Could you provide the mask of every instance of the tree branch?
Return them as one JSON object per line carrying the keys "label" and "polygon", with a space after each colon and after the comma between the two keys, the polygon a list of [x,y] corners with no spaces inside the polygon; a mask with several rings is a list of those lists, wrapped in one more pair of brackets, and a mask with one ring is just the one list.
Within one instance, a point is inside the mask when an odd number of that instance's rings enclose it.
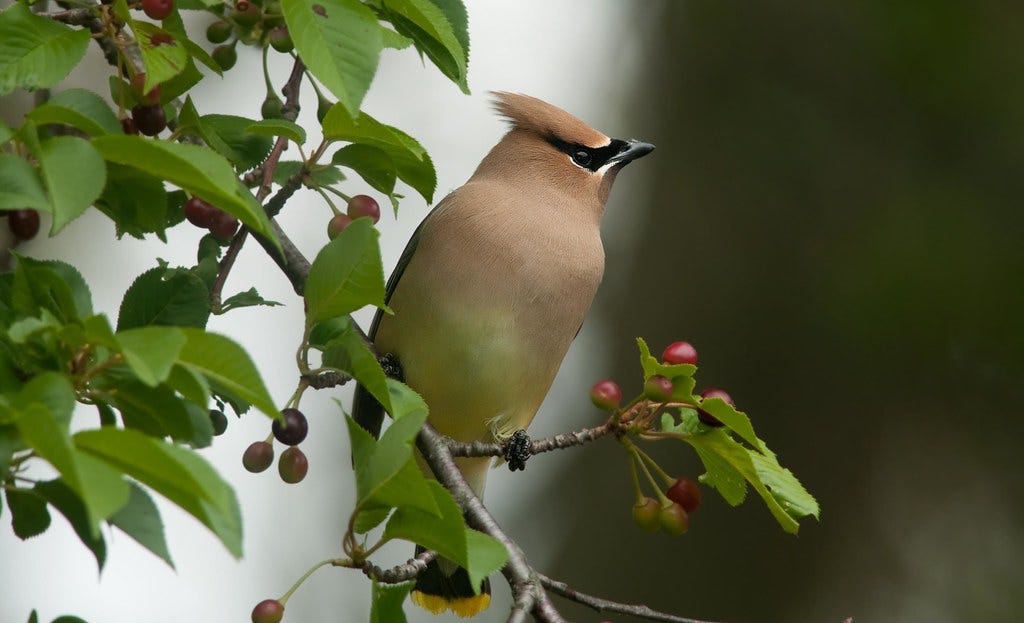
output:
{"label": "tree branch", "polygon": [[426,550],[405,563],[386,569],[382,569],[366,560],[361,568],[366,576],[383,583],[395,584],[409,581],[417,577],[437,555],[435,551]]}
{"label": "tree branch", "polygon": [[[580,445],[602,438],[618,428],[608,423],[598,426],[559,434],[531,442],[530,454],[533,455]],[[505,451],[504,444],[477,441],[471,442],[461,442],[445,437],[445,442],[452,456],[459,457],[472,457],[503,456]]]}
{"label": "tree branch", "polygon": [[620,603],[583,593],[571,588],[563,582],[554,580],[538,572],[537,577],[544,588],[565,598],[589,607],[599,612],[614,612],[666,623],[712,623],[705,621],[682,617],[653,610],[645,605],[632,605]]}

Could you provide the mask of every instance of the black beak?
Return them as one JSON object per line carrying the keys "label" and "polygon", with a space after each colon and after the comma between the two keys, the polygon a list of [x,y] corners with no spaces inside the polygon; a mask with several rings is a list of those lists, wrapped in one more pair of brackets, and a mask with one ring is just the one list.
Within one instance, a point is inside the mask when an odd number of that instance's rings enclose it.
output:
{"label": "black beak", "polygon": [[620,167],[625,165],[652,152],[656,147],[652,144],[633,139],[624,142],[625,144],[619,152],[608,161],[608,162]]}

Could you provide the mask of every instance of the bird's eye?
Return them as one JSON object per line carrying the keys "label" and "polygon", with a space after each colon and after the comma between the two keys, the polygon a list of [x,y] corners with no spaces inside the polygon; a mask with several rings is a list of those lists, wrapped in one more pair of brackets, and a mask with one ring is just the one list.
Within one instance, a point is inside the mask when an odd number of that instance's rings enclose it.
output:
{"label": "bird's eye", "polygon": [[589,150],[582,149],[573,150],[571,157],[575,163],[582,167],[586,167],[592,162],[592,155]]}

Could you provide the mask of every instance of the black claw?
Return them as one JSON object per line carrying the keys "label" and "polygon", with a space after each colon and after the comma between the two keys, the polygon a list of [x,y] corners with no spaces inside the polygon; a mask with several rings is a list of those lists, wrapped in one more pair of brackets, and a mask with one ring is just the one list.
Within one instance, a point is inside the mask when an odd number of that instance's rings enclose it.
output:
{"label": "black claw", "polygon": [[519,430],[514,433],[505,446],[504,453],[504,457],[509,467],[510,471],[525,470],[526,460],[532,455],[532,441],[525,430]]}
{"label": "black claw", "polygon": [[404,382],[404,373],[397,356],[391,353],[387,353],[378,358],[378,360],[386,376]]}

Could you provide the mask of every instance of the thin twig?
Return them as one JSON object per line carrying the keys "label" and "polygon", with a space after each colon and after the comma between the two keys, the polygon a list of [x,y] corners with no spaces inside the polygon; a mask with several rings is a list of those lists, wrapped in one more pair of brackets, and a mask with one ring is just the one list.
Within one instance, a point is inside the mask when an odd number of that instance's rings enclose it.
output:
{"label": "thin twig", "polygon": [[682,617],[653,610],[645,605],[638,605],[624,604],[583,593],[571,588],[563,582],[554,580],[537,571],[536,575],[544,588],[567,599],[589,607],[600,612],[614,612],[666,623],[712,623],[705,621]]}
{"label": "thin twig", "polygon": [[427,565],[437,556],[436,552],[427,550],[410,559],[405,563],[386,569],[382,569],[366,560],[361,568],[366,576],[383,583],[394,584],[409,581],[415,578],[426,569]]}
{"label": "thin twig", "polygon": [[[559,434],[531,442],[530,455],[581,445],[598,439],[607,435],[616,429],[611,424],[606,423],[599,426]],[[477,441],[471,442],[460,442],[446,437],[445,441],[451,454],[456,457],[472,457],[503,456],[505,451],[504,444]]]}

